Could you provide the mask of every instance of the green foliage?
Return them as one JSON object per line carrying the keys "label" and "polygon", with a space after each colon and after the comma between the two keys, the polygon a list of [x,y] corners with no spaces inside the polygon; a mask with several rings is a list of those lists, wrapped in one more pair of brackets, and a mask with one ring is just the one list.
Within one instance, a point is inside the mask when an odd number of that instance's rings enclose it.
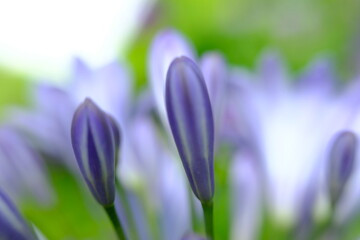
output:
{"label": "green foliage", "polygon": [[277,0],[202,0],[198,1],[186,0],[161,0],[149,15],[144,20],[143,28],[137,39],[133,43],[128,55],[131,63],[135,70],[138,86],[143,85],[146,81],[146,62],[147,54],[152,38],[159,30],[169,27],[174,27],[187,36],[194,44],[200,55],[207,50],[220,50],[232,64],[238,64],[250,67],[254,66],[258,57],[264,49],[271,48],[279,50],[284,56],[292,70],[296,71],[302,68],[318,54],[332,54],[335,58],[342,74],[352,74],[356,69],[356,63],[354,59],[359,52],[353,50],[357,45],[359,15],[356,10],[360,8],[360,1],[354,0],[338,1],[318,0],[314,1],[306,0],[295,1]]}
{"label": "green foliage", "polygon": [[14,73],[3,69],[0,69],[0,116],[1,118],[3,113],[4,107],[5,107],[9,105],[24,105],[26,104],[28,83],[25,81],[25,77],[19,74]]}
{"label": "green foliage", "polygon": [[30,201],[24,202],[21,209],[27,219],[33,222],[48,239],[90,239],[94,240],[111,239],[116,239],[110,222],[101,206],[94,201],[81,179],[75,179],[72,173],[60,166],[50,165],[49,170],[52,186],[56,194],[54,203],[49,206],[42,206],[37,203]]}

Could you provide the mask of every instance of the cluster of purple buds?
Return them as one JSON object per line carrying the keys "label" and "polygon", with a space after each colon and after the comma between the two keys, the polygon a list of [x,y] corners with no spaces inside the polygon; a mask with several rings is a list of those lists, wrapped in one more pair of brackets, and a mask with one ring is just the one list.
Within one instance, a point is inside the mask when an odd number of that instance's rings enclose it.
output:
{"label": "cluster of purple buds", "polygon": [[[228,205],[231,205],[229,238],[246,240],[261,239],[261,226],[268,224],[264,218],[278,214],[277,204],[287,210],[289,202],[298,208],[289,225],[295,239],[322,239],[338,233],[333,232],[347,192],[356,171],[358,141],[357,132],[348,123],[353,116],[346,111],[343,123],[326,122],[322,125],[330,128],[314,133],[313,139],[308,139],[308,132],[300,127],[311,125],[313,118],[306,118],[320,109],[330,116],[342,111],[345,104],[359,101],[352,92],[339,103],[339,109],[332,108],[328,110],[326,105],[331,87],[321,88],[323,78],[329,78],[326,64],[317,63],[297,86],[300,92],[293,92],[286,81],[287,74],[277,55],[268,54],[261,60],[258,73],[253,75],[246,70],[229,66],[220,53],[207,53],[198,60],[193,48],[181,34],[173,30],[166,30],[156,37],[151,48],[149,60],[149,76],[153,91],[144,93],[135,104],[130,104],[130,88],[116,80],[125,76],[115,63],[100,70],[101,74],[94,74],[81,62],[77,60],[75,91],[60,91],[44,88],[42,97],[54,99],[41,105],[55,117],[55,123],[43,116],[35,118],[61,131],[67,128],[69,132],[60,137],[38,131],[41,137],[51,143],[62,143],[61,152],[76,163],[83,179],[96,202],[105,209],[119,239],[140,240],[157,239],[152,237],[141,206],[147,205],[139,201],[137,193],[130,191],[131,187],[137,187],[152,196],[147,199],[156,210],[162,226],[158,230],[161,239],[172,240],[214,240],[216,236],[216,214],[217,200],[215,192],[215,165],[224,166],[231,188]],[[6,196],[0,192],[0,239],[38,239],[33,231]],[[331,137],[335,137],[329,147],[329,154],[317,162],[312,158],[315,151],[307,143],[324,147]],[[325,200],[321,208],[328,211],[325,222],[315,229],[317,205],[322,196]],[[165,132],[163,137],[150,113],[157,110]],[[215,156],[224,145],[230,160],[219,163]],[[61,120],[52,106],[65,100],[70,106],[61,110]],[[0,156],[7,155],[6,146],[0,135]],[[309,161],[298,155],[297,147],[302,144]],[[197,226],[202,214],[205,233]],[[325,197],[321,195],[321,186],[325,189]],[[116,89],[123,86],[122,95]],[[174,140],[169,142],[162,138],[170,138]],[[177,168],[182,163],[184,171]],[[222,193],[221,186],[216,191]],[[181,161],[175,161],[178,155]],[[281,151],[276,151],[279,144]]]}

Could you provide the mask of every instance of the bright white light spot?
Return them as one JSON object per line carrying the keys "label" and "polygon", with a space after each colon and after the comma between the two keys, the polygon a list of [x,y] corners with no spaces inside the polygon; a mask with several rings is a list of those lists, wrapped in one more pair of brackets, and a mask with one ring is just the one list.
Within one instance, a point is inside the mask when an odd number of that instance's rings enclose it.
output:
{"label": "bright white light spot", "polygon": [[149,4],[150,0],[61,0],[14,0],[10,1],[0,1],[0,65],[28,74],[33,78],[44,77],[58,80],[64,78],[68,72],[73,56],[79,56],[94,66],[99,66],[119,56],[124,50],[139,24],[145,3]]}

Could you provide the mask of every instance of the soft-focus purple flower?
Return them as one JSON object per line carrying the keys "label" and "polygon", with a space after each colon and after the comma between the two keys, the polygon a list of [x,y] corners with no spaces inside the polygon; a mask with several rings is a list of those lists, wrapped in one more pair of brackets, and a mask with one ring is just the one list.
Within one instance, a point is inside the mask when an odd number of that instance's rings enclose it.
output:
{"label": "soft-focus purple flower", "polygon": [[98,69],[93,70],[82,61],[80,59],[76,59],[74,63],[74,70],[72,79],[68,91],[75,103],[77,105],[84,101],[84,99],[88,97],[97,103],[99,107],[113,116],[119,123],[122,127],[126,124],[130,113],[132,96],[132,86],[131,75],[127,68],[114,61]]}
{"label": "soft-focus purple flower", "polygon": [[37,239],[34,232],[19,212],[16,207],[6,195],[0,190],[0,239],[5,240],[33,240]]}
{"label": "soft-focus purple flower", "polygon": [[16,200],[21,200],[21,197],[29,196],[46,205],[52,201],[53,194],[49,185],[45,167],[43,165],[42,159],[34,149],[25,141],[21,137],[21,135],[11,128],[4,126],[0,128],[0,187],[10,194],[11,197]]}
{"label": "soft-focus purple flower", "polygon": [[162,235],[163,239],[172,240],[180,239],[190,228],[190,215],[189,192],[186,183],[186,179],[181,168],[180,164],[176,164],[176,158],[170,155],[165,153],[159,168],[158,187],[157,187],[159,194],[159,202],[158,206],[160,214]]}
{"label": "soft-focus purple flower", "polygon": [[244,151],[238,151],[234,157],[230,172],[231,192],[231,210],[232,216],[231,239],[235,240],[239,239],[246,240],[251,240],[258,239],[261,216],[262,203],[261,183],[259,176],[259,173],[255,159],[250,152]]}
{"label": "soft-focus purple flower", "polygon": [[72,116],[76,106],[68,92],[54,86],[39,84],[34,90],[33,94],[35,109],[12,109],[11,111],[10,124],[21,131],[26,136],[33,147],[55,160],[59,161],[67,166],[71,169],[75,167],[75,163],[71,146],[70,130]]}
{"label": "soft-focus purple flower", "polygon": [[213,164],[214,132],[214,124],[210,100],[204,80],[201,71],[193,61],[186,57],[181,57],[175,59],[170,66],[167,75],[165,98],[169,122],[176,145],[186,173],[194,194],[203,202],[210,201],[214,194],[214,168]]}
{"label": "soft-focus purple flower", "polygon": [[[222,133],[228,135],[232,132],[240,133],[237,138],[240,147],[250,146],[264,171],[267,185],[270,208],[276,219],[285,224],[292,224],[295,219],[296,212],[302,203],[309,182],[315,170],[322,178],[315,181],[323,181],[325,170],[325,162],[328,139],[337,132],[343,129],[352,129],[356,132],[360,130],[360,120],[357,116],[359,99],[355,91],[348,91],[341,95],[331,90],[335,83],[332,69],[326,59],[317,60],[308,67],[296,83],[291,82],[288,72],[279,55],[269,52],[260,59],[257,69],[254,73],[234,75],[231,81],[231,92],[226,93],[232,100],[227,101]],[[315,212],[319,214],[326,209],[324,199],[325,192],[321,190],[317,195]],[[352,191],[351,195],[355,196],[357,191]],[[232,138],[237,136],[233,133]]]}
{"label": "soft-focus purple flower", "polygon": [[121,180],[129,183],[133,187],[137,189],[141,186],[147,195],[145,206],[150,206],[155,210],[159,217],[160,225],[160,231],[162,239],[177,240],[190,228],[189,224],[190,218],[188,200],[188,193],[186,183],[186,177],[183,173],[180,165],[169,151],[160,137],[155,124],[152,120],[149,115],[140,115],[136,116],[128,127],[128,143],[123,145],[122,149],[123,155],[122,157],[127,159],[129,164],[132,166],[127,168],[133,170],[125,172],[123,166],[119,168]]}
{"label": "soft-focus purple flower", "polygon": [[[220,53],[214,52],[210,52],[203,55],[200,64],[204,77],[207,87],[213,111],[215,128],[215,139],[219,139],[218,134],[221,128],[220,124],[222,124],[223,117],[226,97],[226,89],[229,79],[229,74],[228,67],[224,58]],[[218,146],[218,140],[216,140],[214,145]]]}
{"label": "soft-focus purple flower", "polygon": [[328,170],[327,174],[328,190],[329,195],[332,206],[334,206],[340,197],[347,183],[353,172],[355,167],[355,163],[356,155],[358,144],[357,138],[355,134],[349,131],[343,131],[336,135],[331,147],[329,158]]}
{"label": "soft-focus purple flower", "polygon": [[165,126],[168,126],[165,104],[164,99],[166,76],[169,67],[172,61],[177,57],[186,56],[192,59],[195,59],[195,53],[192,46],[190,44],[180,33],[173,29],[167,29],[157,34],[157,36],[155,37],[151,46],[148,61],[148,73],[155,100],[159,114]]}
{"label": "soft-focus purple flower", "polygon": [[74,115],[71,130],[72,143],[76,159],[78,163],[81,172],[86,182],[92,193],[98,202],[103,205],[109,205],[114,202],[115,190],[115,169],[118,156],[118,151],[120,143],[120,134],[119,129],[114,119],[109,115],[104,112],[91,100],[88,97],[78,108]]}
{"label": "soft-focus purple flower", "polygon": [[214,113],[215,123],[217,123],[221,117],[223,110],[227,83],[229,75],[228,71],[228,67],[224,58],[220,53],[214,52],[210,52],[203,55],[201,59],[201,64],[200,62],[201,67],[207,87],[213,110]]}

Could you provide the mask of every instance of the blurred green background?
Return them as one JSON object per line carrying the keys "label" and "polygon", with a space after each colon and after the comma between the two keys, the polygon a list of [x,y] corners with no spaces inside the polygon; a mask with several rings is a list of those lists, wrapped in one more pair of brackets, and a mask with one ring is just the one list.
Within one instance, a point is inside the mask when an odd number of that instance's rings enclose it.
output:
{"label": "blurred green background", "polygon": [[148,47],[155,33],[160,29],[168,27],[174,27],[186,35],[194,44],[199,54],[209,50],[219,50],[225,55],[230,63],[244,65],[248,67],[253,67],[259,54],[265,49],[271,48],[280,51],[292,71],[297,72],[316,56],[325,54],[334,58],[340,74],[344,78],[348,77],[355,73],[358,63],[354,61],[359,53],[359,17],[360,1],[354,0],[337,1],[333,0],[210,0],[206,1],[176,0],[159,1],[152,12],[144,21],[143,29],[129,52],[129,58],[141,83],[146,82],[145,60]]}

